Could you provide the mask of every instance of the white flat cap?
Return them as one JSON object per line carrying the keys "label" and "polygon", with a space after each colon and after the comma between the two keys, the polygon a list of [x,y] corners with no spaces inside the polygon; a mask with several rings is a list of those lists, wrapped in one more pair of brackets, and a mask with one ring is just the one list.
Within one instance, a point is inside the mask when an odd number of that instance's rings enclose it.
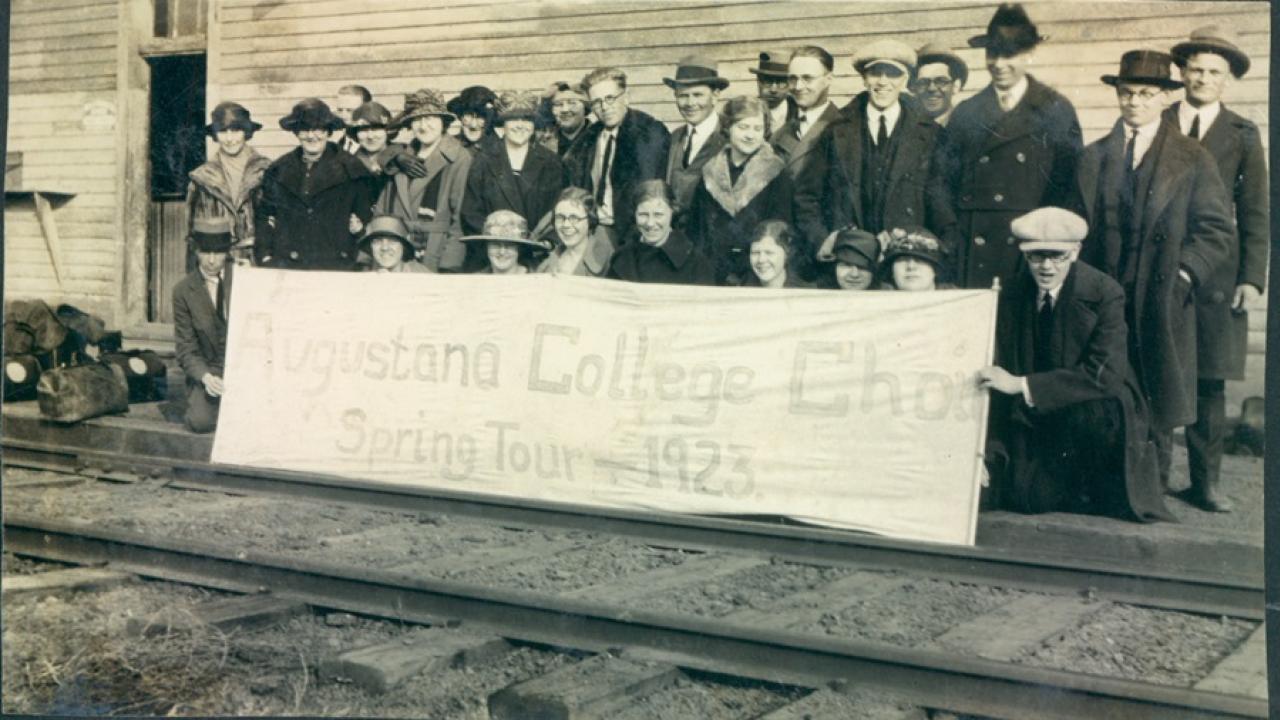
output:
{"label": "white flat cap", "polygon": [[1073,212],[1057,207],[1045,207],[1027,213],[1013,220],[1010,226],[1012,234],[1020,240],[1019,249],[1023,251],[1046,250],[1056,250],[1067,251],[1078,247],[1088,234],[1088,225],[1085,219]]}
{"label": "white flat cap", "polygon": [[867,66],[878,63],[884,63],[895,66],[905,73],[910,73],[916,66],[917,58],[915,50],[903,42],[890,39],[880,39],[860,47],[854,55],[853,64],[855,69],[861,74]]}

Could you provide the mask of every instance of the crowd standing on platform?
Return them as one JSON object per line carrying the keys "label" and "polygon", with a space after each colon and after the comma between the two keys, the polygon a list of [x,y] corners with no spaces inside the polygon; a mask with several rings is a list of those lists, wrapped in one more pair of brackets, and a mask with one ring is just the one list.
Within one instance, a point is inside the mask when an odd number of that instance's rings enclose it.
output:
{"label": "crowd standing on platform", "polygon": [[[1020,4],[1004,4],[969,46],[983,49],[991,83],[957,104],[970,70],[952,48],[932,43],[917,49],[887,37],[852,48],[852,65],[867,88],[841,108],[829,98],[836,57],[817,45],[760,51],[752,93],[736,93],[713,60],[690,54],[664,79],[682,121],[675,131],[631,105],[626,72],[610,66],[554,83],[543,96],[470,86],[448,102],[432,87],[410,93],[395,116],[360,85],[340,88],[333,111],[321,98],[303,99],[280,122],[299,146],[271,162],[249,144],[260,125],[234,101],[215,106],[208,129],[218,152],[191,174],[188,208],[198,268],[174,289],[178,357],[189,379],[188,425],[197,432],[213,429],[222,385],[227,289],[235,263],[299,270],[517,274],[535,272],[678,284],[909,291],[1000,286],[996,365],[982,370],[977,382],[993,394],[987,461],[989,506],[1028,511],[1092,512],[1146,521],[1165,519],[1172,431],[1186,426],[1191,473],[1188,501],[1210,511],[1231,510],[1217,488],[1225,434],[1224,381],[1243,377],[1248,305],[1259,297],[1265,284],[1269,212],[1266,170],[1259,129],[1222,104],[1231,84],[1249,71],[1250,59],[1223,27],[1205,26],[1169,50],[1134,49],[1118,57],[1118,71],[1098,79],[1114,89],[1119,117],[1109,133],[1086,147],[1072,102],[1028,72],[1044,39]],[[1184,88],[1185,99],[1171,104],[1169,92]]]}

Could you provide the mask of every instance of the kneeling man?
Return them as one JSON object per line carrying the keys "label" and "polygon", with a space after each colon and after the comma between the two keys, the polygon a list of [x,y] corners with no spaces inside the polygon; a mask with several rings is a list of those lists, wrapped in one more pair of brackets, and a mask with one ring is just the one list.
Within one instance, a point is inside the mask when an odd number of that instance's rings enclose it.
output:
{"label": "kneeling man", "polygon": [[993,498],[999,507],[1026,512],[1084,512],[1144,521],[1173,520],[1164,505],[1153,444],[1148,439],[1146,408],[1127,359],[1127,334],[1124,292],[1113,279],[1077,259],[1088,228],[1085,219],[1063,208],[1041,208],[1017,218],[1010,226],[1026,263],[1000,297],[997,328],[997,364],[979,371],[979,386],[999,392],[992,399],[988,462],[992,475]]}
{"label": "kneeling man", "polygon": [[211,433],[216,427],[220,400],[225,390],[223,380],[225,349],[227,334],[227,308],[233,264],[228,262],[228,252],[231,246],[230,222],[225,218],[207,218],[196,217],[189,240],[193,244],[199,265],[173,288],[175,348],[176,358],[186,377],[187,403],[184,419],[188,428],[197,433]]}

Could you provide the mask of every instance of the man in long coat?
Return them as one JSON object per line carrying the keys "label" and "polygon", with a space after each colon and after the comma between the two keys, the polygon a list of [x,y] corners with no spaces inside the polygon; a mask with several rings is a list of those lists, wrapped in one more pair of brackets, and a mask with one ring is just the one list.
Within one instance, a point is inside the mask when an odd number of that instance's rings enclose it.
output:
{"label": "man in long coat", "polygon": [[1228,512],[1233,506],[1217,488],[1225,437],[1225,380],[1243,380],[1248,336],[1247,307],[1259,298],[1265,286],[1269,246],[1269,204],[1267,170],[1258,127],[1252,122],[1224,107],[1221,100],[1225,88],[1248,71],[1250,59],[1219,27],[1211,26],[1192,31],[1189,40],[1174,46],[1172,54],[1186,84],[1186,100],[1174,104],[1164,116],[1190,138],[1198,140],[1214,158],[1234,211],[1236,241],[1230,244],[1227,259],[1196,297],[1197,361],[1197,418],[1186,430],[1191,485],[1186,499],[1207,511]]}
{"label": "man in long coat", "polygon": [[1206,285],[1220,270],[1234,237],[1227,209],[1227,197],[1214,160],[1200,144],[1184,136],[1173,123],[1160,119],[1167,104],[1167,91],[1183,86],[1171,77],[1171,56],[1157,51],[1137,50],[1123,54],[1119,75],[1103,75],[1102,82],[1115,86],[1121,114],[1111,133],[1086,147],[1078,167],[1079,201],[1091,228],[1081,258],[1116,279],[1126,293],[1126,321],[1129,326],[1129,357],[1151,411],[1152,435],[1159,451],[1161,477],[1167,488],[1173,429],[1194,422],[1196,410],[1195,294],[1211,289]]}
{"label": "man in long coat", "polygon": [[989,288],[996,277],[1007,283],[1021,261],[1008,225],[1014,217],[1043,206],[1063,206],[1073,194],[1073,173],[1083,139],[1076,112],[1069,100],[1026,73],[1042,38],[1020,5],[1005,5],[996,10],[985,35],[970,38],[969,45],[984,48],[992,83],[956,107],[948,123],[945,138],[943,177],[958,222],[952,228],[934,228],[949,248],[957,282],[966,288]]}
{"label": "man in long coat", "polygon": [[720,125],[717,105],[721,92],[729,86],[729,81],[718,75],[716,63],[707,59],[691,57],[681,60],[673,77],[664,78],[663,82],[673,90],[678,109],[685,122],[672,133],[666,168],[666,178],[675,199],[675,223],[681,224],[701,180],[703,167],[724,148],[726,141],[724,130]]}
{"label": "man in long coat", "polygon": [[1124,292],[1113,279],[1077,259],[1089,228],[1082,217],[1061,208],[1042,208],[1015,219],[1011,226],[1026,264],[1000,295],[997,326],[997,365],[979,371],[980,386],[999,392],[992,399],[988,456],[994,505],[1023,512],[1088,512],[1144,521],[1173,519],[1165,508],[1156,466],[1156,453],[1147,429],[1146,407],[1128,361]]}

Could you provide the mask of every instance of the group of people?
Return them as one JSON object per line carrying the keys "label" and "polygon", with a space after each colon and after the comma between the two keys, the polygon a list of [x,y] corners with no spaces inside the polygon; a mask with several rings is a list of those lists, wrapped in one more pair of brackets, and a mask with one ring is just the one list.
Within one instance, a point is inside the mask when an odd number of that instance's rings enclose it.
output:
{"label": "group of people", "polygon": [[[856,48],[851,61],[866,88],[841,109],[829,98],[835,59],[817,46],[760,52],[754,92],[723,98],[730,85],[713,60],[687,56],[666,79],[683,122],[674,130],[630,104],[626,73],[607,66],[575,82],[557,82],[543,95],[469,87],[448,102],[433,88],[412,92],[394,114],[358,85],[341,88],[333,112],[322,99],[303,99],[279,125],[296,136],[300,147],[271,162],[246,144],[260,127],[238,103],[218,104],[207,129],[219,147],[214,157],[192,173],[188,205],[200,267],[174,291],[179,357],[192,382],[188,425],[207,432],[221,391],[219,344],[199,338],[224,334],[227,258],[275,268],[433,273],[559,273],[645,282],[904,291],[1002,286],[996,365],[981,372],[979,382],[995,394],[987,462],[991,504],[1028,511],[1068,510],[1165,520],[1173,429],[1186,426],[1192,486],[1186,499],[1210,511],[1231,509],[1217,488],[1225,422],[1224,380],[1242,378],[1247,330],[1244,309],[1264,288],[1269,208],[1265,166],[1258,127],[1222,105],[1223,92],[1249,69],[1249,56],[1218,26],[1203,27],[1168,52],[1142,49],[1123,53],[1117,73],[1100,79],[1115,90],[1120,117],[1107,135],[1086,147],[1072,102],[1028,73],[1043,38],[1020,4],[1004,4],[970,46],[984,49],[990,85],[956,104],[970,71],[948,47],[878,39]],[[1170,92],[1182,88],[1186,98],[1171,104]]]}

